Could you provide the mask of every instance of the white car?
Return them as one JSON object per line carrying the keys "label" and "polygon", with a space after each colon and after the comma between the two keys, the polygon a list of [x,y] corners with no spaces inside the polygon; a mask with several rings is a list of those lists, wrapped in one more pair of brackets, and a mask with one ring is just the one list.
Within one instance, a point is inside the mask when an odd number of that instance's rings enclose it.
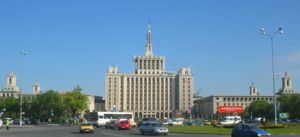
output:
{"label": "white car", "polygon": [[3,123],[3,122],[0,118],[0,129],[2,127]]}
{"label": "white car", "polygon": [[183,123],[184,119],[182,118],[175,118],[171,123],[171,125],[175,125],[173,126],[179,125],[183,125]]}
{"label": "white car", "polygon": [[226,116],[224,117],[223,117],[220,123],[222,125],[233,125],[237,124],[241,122],[241,117],[239,116]]}

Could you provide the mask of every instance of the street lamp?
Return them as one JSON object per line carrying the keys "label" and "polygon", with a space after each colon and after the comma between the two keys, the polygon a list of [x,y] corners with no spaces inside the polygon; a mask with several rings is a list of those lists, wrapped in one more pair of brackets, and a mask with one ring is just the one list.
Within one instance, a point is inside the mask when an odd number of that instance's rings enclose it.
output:
{"label": "street lamp", "polygon": [[23,112],[22,107],[22,73],[23,59],[23,55],[24,57],[27,53],[26,52],[22,50],[20,53],[20,61],[21,59],[20,64],[20,126],[22,126],[22,117],[23,113],[22,110]]}
{"label": "street lamp", "polygon": [[282,27],[279,27],[277,31],[272,34],[266,33],[264,29],[262,28],[259,29],[262,35],[269,37],[271,41],[272,58],[272,77],[273,89],[273,93],[274,109],[274,123],[277,124],[277,103],[276,99],[275,86],[275,80],[274,65],[274,47],[273,49],[274,45],[273,43],[274,37],[278,34],[283,34],[283,32],[284,32]]}

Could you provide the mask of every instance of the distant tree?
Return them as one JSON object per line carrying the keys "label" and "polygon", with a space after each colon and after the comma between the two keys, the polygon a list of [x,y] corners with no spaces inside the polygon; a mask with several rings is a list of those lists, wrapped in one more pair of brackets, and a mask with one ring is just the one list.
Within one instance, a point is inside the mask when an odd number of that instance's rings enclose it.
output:
{"label": "distant tree", "polygon": [[22,111],[26,113],[22,115],[24,116],[22,117],[32,117],[32,100],[31,100],[27,98],[23,98],[22,105]]}
{"label": "distant tree", "polygon": [[81,112],[83,112],[86,108],[87,110],[87,96],[81,93],[82,89],[80,86],[76,86],[72,92],[68,92],[65,94],[64,95],[64,102],[68,117],[75,117]]}
{"label": "distant tree", "polygon": [[251,114],[252,114],[253,117],[264,117],[268,119],[274,118],[273,117],[273,113],[274,115],[273,111],[274,113],[273,105],[268,103],[267,101],[254,101],[256,102],[252,102],[246,109],[248,115]]}
{"label": "distant tree", "polygon": [[0,103],[0,106],[3,111],[3,109],[4,107],[6,111],[4,113],[2,117],[11,117],[9,118],[15,119],[19,117],[20,108],[19,105],[20,107],[19,99],[17,98],[11,97],[7,97],[9,98],[3,98],[3,102]]}
{"label": "distant tree", "polygon": [[284,95],[279,97],[278,100],[280,104],[279,107],[280,105],[280,112],[285,113],[289,113],[289,116],[292,118],[299,118],[300,116],[300,94],[293,94],[291,95]]}
{"label": "distant tree", "polygon": [[55,120],[59,119],[63,116],[65,107],[63,103],[63,99],[61,95],[58,92],[51,90],[48,91],[42,94],[37,95],[32,104],[32,110],[34,110],[34,113],[31,115],[45,120],[46,119],[51,118],[49,119]]}

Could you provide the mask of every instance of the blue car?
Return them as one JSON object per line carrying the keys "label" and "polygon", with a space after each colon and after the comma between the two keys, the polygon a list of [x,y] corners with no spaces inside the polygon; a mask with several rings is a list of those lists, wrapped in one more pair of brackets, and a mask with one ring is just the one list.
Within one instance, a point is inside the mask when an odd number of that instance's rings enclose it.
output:
{"label": "blue car", "polygon": [[272,135],[266,131],[262,129],[257,128],[256,125],[252,124],[245,123],[241,123],[236,125],[235,125],[232,131],[231,137],[268,137]]}

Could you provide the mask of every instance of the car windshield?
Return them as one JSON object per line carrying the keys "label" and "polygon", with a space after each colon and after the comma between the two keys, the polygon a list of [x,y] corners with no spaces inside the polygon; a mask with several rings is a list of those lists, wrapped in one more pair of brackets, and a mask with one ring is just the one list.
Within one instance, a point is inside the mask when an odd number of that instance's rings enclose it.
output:
{"label": "car windshield", "polygon": [[255,130],[258,129],[256,125],[249,125],[249,127],[251,130]]}
{"label": "car windshield", "polygon": [[91,126],[91,124],[89,123],[84,123],[80,125],[84,126]]}
{"label": "car windshield", "polygon": [[224,117],[220,120],[222,121],[226,121],[229,120],[225,117]]}
{"label": "car windshield", "polygon": [[153,127],[162,127],[164,125],[160,123],[151,123],[149,124]]}
{"label": "car windshield", "polygon": [[125,120],[126,121],[122,121],[119,123],[126,124],[129,122]]}

